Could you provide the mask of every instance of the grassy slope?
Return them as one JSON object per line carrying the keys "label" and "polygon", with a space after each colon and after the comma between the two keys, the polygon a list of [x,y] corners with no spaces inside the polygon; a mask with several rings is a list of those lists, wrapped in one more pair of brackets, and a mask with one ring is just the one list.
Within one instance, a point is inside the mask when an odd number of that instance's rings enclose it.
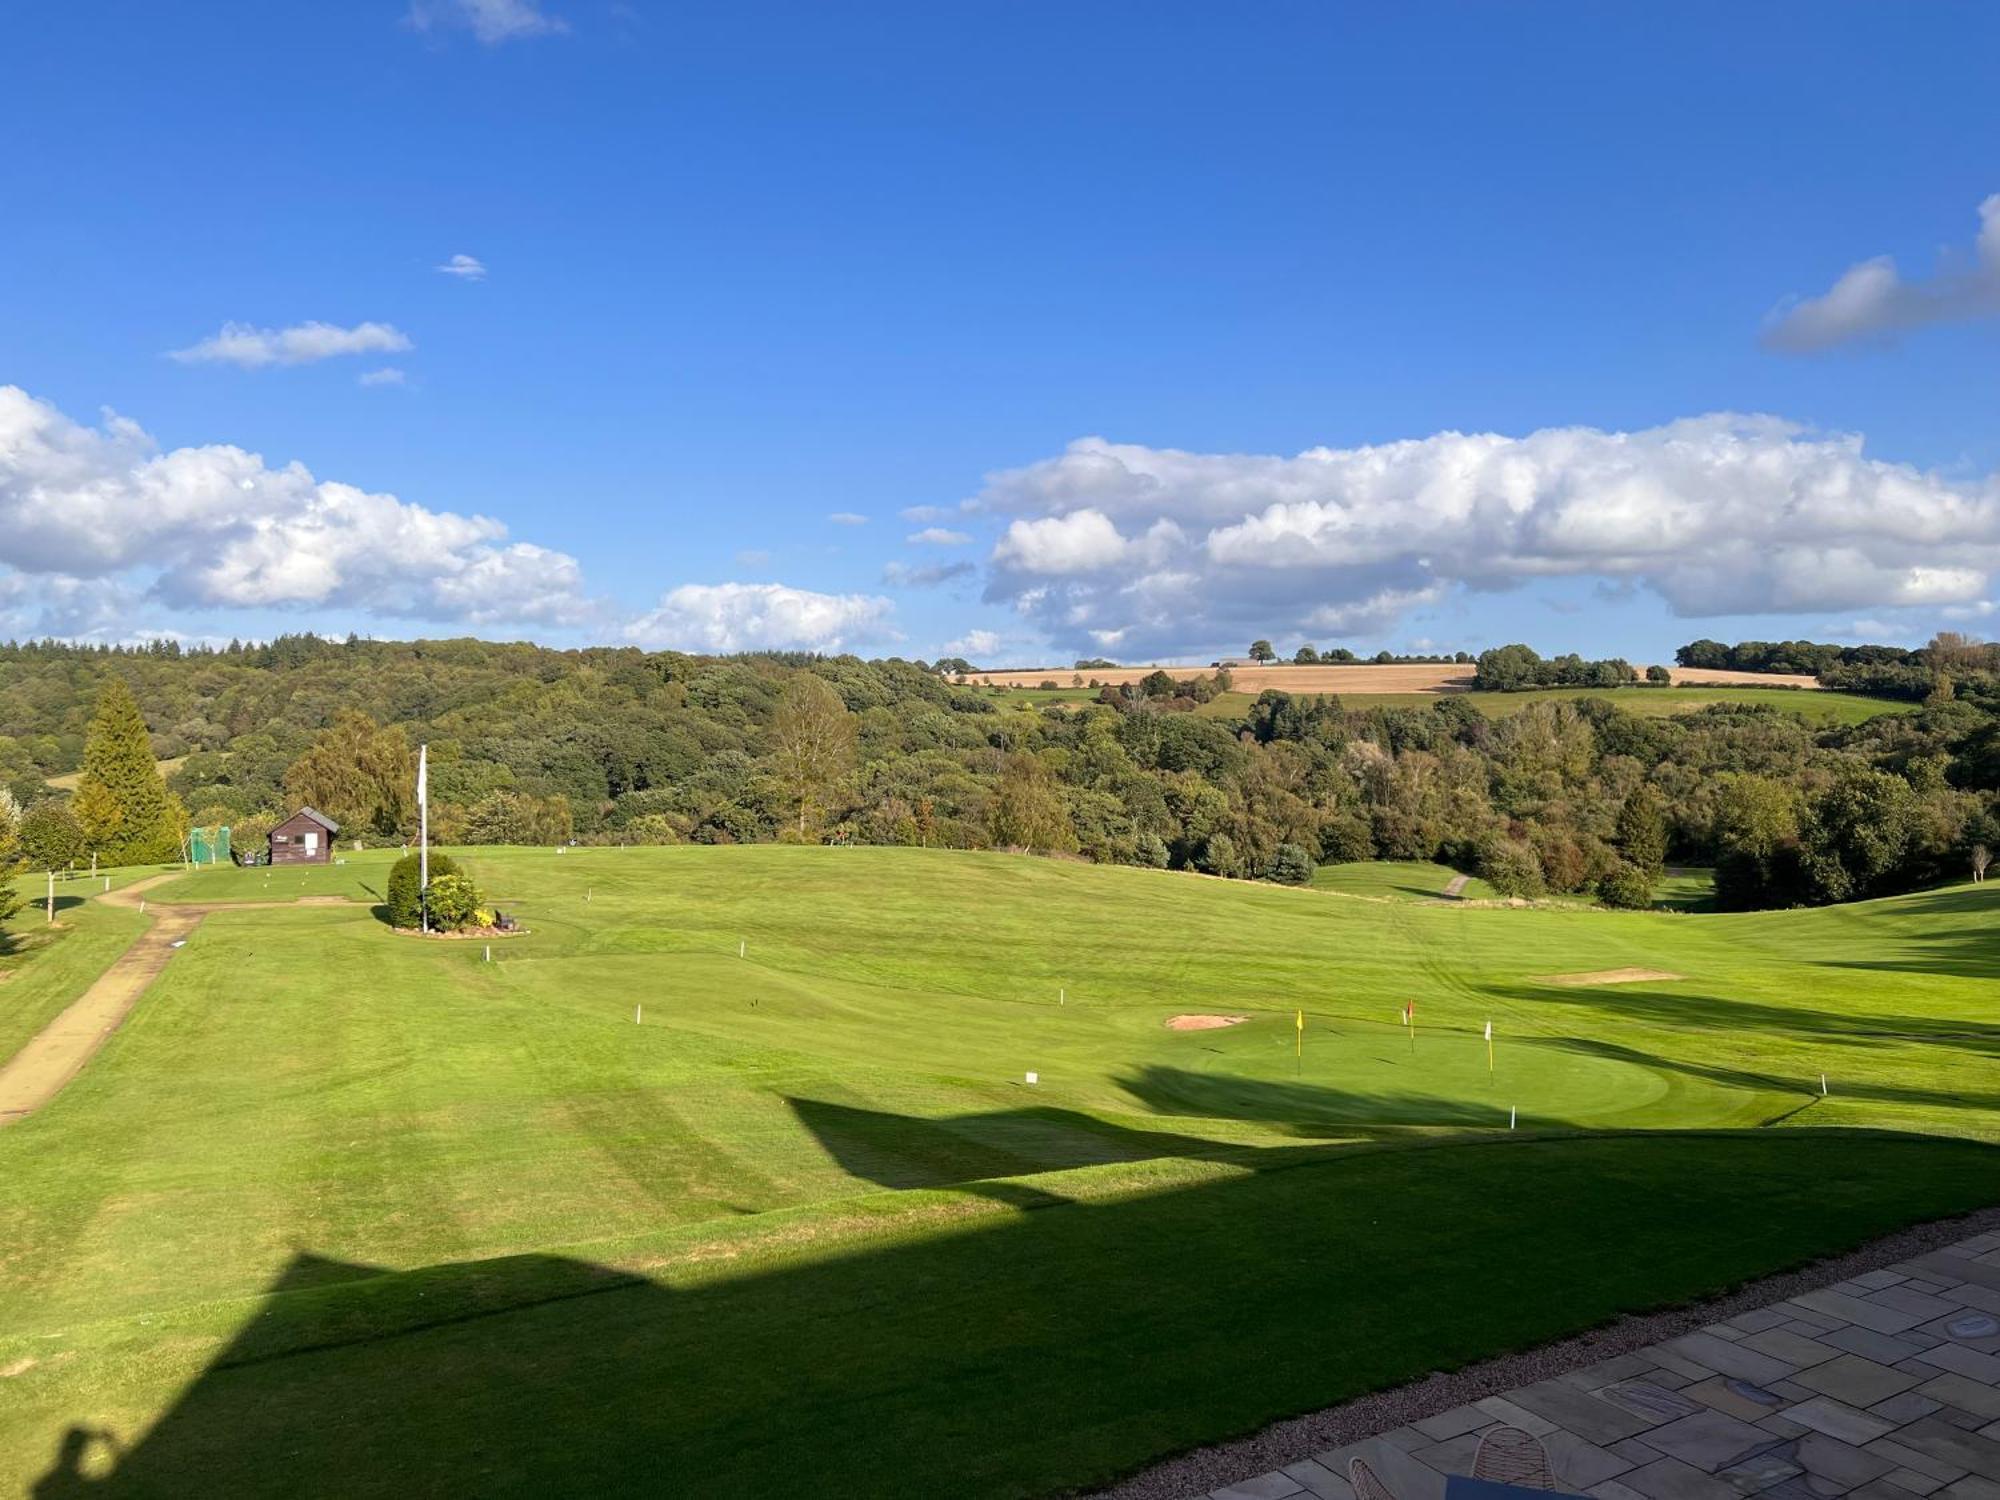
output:
{"label": "grassy slope", "polygon": [[[1367,861],[1321,866],[1315,871],[1313,885],[1317,889],[1352,895],[1411,901],[1434,901],[1442,898],[1445,887],[1460,873],[1443,865],[1417,861]],[[1493,899],[1498,894],[1483,880],[1471,876],[1459,894],[1461,899]]]}
{"label": "grassy slope", "polygon": [[[8,1057],[74,1000],[97,978],[143,929],[146,920],[137,913],[86,899],[87,893],[103,889],[84,878],[56,883],[56,924],[48,926],[43,903],[47,889],[44,875],[19,877],[15,885],[31,902],[11,923],[0,958],[0,1058]],[[114,888],[158,871],[152,867],[106,872]]]}
{"label": "grassy slope", "polygon": [[[825,1494],[917,1490],[949,1453],[963,1494],[1014,1494],[1105,1475],[1156,1453],[1642,1304],[1694,1294],[1905,1221],[2000,1196],[1986,1148],[1805,1130],[1818,1123],[1994,1138],[1993,899],[1969,888],[1826,912],[1681,917],[1426,906],[1029,860],[900,850],[474,851],[474,872],[534,930],[494,949],[389,936],[365,910],[248,911],[211,917],[96,1063],[52,1107],[0,1136],[0,1368],[32,1358],[0,1406],[1,1484],[33,1478],[69,1421],[105,1422],[129,1437],[183,1398],[131,1470],[170,1489],[198,1472],[276,1484],[261,1455],[283,1450],[356,1493],[393,1490],[402,1464],[487,1466],[483,1492],[544,1488],[567,1472],[600,1489],[638,1486],[640,1455],[764,1493],[809,1452]],[[205,871],[160,894],[222,899],[379,890],[386,857],[308,872]],[[1791,1126],[1762,1133],[1406,1147],[1496,1127],[1514,1105],[1528,1126]],[[1556,1201],[1593,1226],[1587,1247],[1517,1233],[1519,1205]],[[1535,976],[1629,965],[1677,971],[1684,981],[1593,989],[1547,986]],[[237,1360],[390,1335],[478,1306],[477,1321],[202,1374],[232,1336]],[[1172,1034],[1161,1023],[1178,1010],[1251,1015],[1230,1031]],[[640,1274],[638,1285],[551,1304],[607,1282],[596,1265]],[[1502,1039],[1491,1076],[1476,1031],[1490,1015]],[[1393,1018],[1405,997],[1419,1002],[1415,1047]],[[1292,1009],[1308,1010],[1305,1057],[1293,1059]],[[1296,1344],[1339,1358],[1271,1358]]]}

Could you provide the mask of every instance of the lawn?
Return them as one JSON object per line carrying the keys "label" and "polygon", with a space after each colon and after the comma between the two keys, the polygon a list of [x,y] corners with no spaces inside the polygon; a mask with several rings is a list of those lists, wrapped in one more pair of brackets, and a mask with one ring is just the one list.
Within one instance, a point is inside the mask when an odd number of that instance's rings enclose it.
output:
{"label": "lawn", "polygon": [[[1414,901],[1441,901],[1449,883],[1460,876],[1460,872],[1442,865],[1416,861],[1364,861],[1320,866],[1314,873],[1314,888],[1367,897]],[[1457,898],[1466,900],[1497,899],[1497,893],[1482,878],[1468,877]]]}
{"label": "lawn", "polygon": [[[346,894],[358,902],[211,915],[80,1079],[43,1112],[0,1133],[0,1487],[32,1485],[73,1425],[116,1433],[132,1492],[375,1494],[617,1492],[1018,1495],[1098,1481],[1171,1450],[1641,1307],[1699,1295],[1909,1222],[2000,1198],[1991,984],[2000,970],[1999,899],[1970,886],[1828,911],[1711,916],[1433,905],[995,855],[750,847],[465,852],[482,886],[531,930],[491,946],[393,936],[372,913],[389,855],[309,871],[210,869],[158,888],[156,898],[254,902]],[[1627,967],[1685,976],[1618,985],[1555,984],[1555,977]],[[1526,1205],[1592,1226],[1588,1237],[1522,1231]],[[1224,1030],[1168,1031],[1180,1012],[1247,1017]]]}

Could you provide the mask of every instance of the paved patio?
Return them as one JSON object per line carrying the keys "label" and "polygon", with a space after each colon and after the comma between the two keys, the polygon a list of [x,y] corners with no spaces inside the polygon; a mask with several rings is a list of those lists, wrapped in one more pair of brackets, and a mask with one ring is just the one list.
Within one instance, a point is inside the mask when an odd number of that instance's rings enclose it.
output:
{"label": "paved patio", "polygon": [[1469,1473],[1481,1432],[1511,1423],[1542,1437],[1560,1489],[1602,1500],[1734,1500],[1757,1494],[1776,1500],[2000,1500],[2000,1233],[1990,1233],[1726,1320],[1672,1340],[1433,1416],[1210,1493],[1214,1500],[1355,1499],[1347,1479],[1349,1458],[1363,1457],[1399,1500],[1442,1500],[1447,1475]]}

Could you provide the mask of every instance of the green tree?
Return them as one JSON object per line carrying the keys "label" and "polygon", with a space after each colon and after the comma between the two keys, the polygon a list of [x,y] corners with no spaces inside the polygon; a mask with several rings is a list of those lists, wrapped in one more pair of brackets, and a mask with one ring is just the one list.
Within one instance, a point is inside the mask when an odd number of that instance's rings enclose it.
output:
{"label": "green tree", "polygon": [[1078,848],[1075,832],[1048,768],[1036,756],[1018,752],[1007,757],[989,812],[989,829],[993,844],[1002,847],[1072,853]]}
{"label": "green tree", "polygon": [[800,671],[788,682],[772,724],[778,773],[797,807],[797,839],[806,841],[809,822],[817,827],[833,790],[854,768],[858,731],[856,720],[832,685],[813,673]]}
{"label": "green tree", "polygon": [[1269,640],[1259,639],[1251,644],[1248,654],[1253,661],[1264,665],[1276,659],[1276,652]]}
{"label": "green tree", "polygon": [[1293,659],[1296,664],[1317,664],[1320,659],[1319,654],[1312,644],[1308,643],[1300,646],[1296,651]]}
{"label": "green tree", "polygon": [[66,801],[52,797],[35,804],[22,818],[18,837],[21,852],[31,869],[49,870],[71,866],[85,845],[82,826]]}
{"label": "green tree", "polygon": [[1302,886],[1311,884],[1314,870],[1312,861],[1305,848],[1293,843],[1285,842],[1277,845],[1270,865],[1268,879],[1278,883]]}
{"label": "green tree", "polygon": [[284,773],[283,788],[292,805],[310,806],[339,822],[345,835],[390,839],[413,831],[416,819],[414,802],[415,758],[401,726],[381,726],[366,714],[345,708]]}
{"label": "green tree", "polygon": [[1652,882],[1643,869],[1628,861],[1622,860],[1597,880],[1596,887],[1600,901],[1607,907],[1631,910],[1648,909],[1652,903]]}
{"label": "green tree", "polygon": [[1628,795],[1619,812],[1616,824],[1616,839],[1625,859],[1650,882],[1658,880],[1664,868],[1668,832],[1663,801],[1652,785],[1641,783]]}
{"label": "green tree", "polygon": [[86,739],[75,809],[87,849],[95,850],[101,863],[112,865],[161,862],[176,858],[186,826],[186,813],[168,791],[154,759],[149,732],[131,691],[121,676],[107,676]]}

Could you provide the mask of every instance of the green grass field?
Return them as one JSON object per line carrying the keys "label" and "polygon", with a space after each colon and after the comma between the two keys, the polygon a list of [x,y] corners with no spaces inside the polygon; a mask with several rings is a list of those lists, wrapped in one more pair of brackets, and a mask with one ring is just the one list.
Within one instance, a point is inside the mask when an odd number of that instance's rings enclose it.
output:
{"label": "green grass field", "polygon": [[[1625,711],[1645,717],[1665,717],[1716,704],[1763,705],[1794,713],[1818,725],[1854,724],[1887,713],[1911,711],[1909,705],[1843,692],[1751,687],[1636,687],[1621,690],[1583,689],[1546,689],[1515,693],[1470,692],[1459,695],[1490,717],[1505,717],[1539,701],[1573,701],[1586,697],[1607,697]],[[1054,690],[1031,688],[998,690],[990,694],[1001,707],[1037,709],[1053,704],[1079,705],[1095,700],[1093,690],[1062,687]],[[1440,700],[1436,693],[1348,693],[1339,695],[1344,707],[1357,710],[1375,707],[1430,707]],[[1229,691],[1194,710],[1203,717],[1241,719],[1255,699],[1253,693]]]}
{"label": "green grass field", "polygon": [[[1427,904],[996,855],[903,850],[739,848],[466,851],[481,886],[531,931],[491,946],[392,935],[373,914],[389,855],[306,871],[207,870],[156,889],[155,899],[257,902],[345,894],[359,902],[211,915],[91,1066],[44,1111],[0,1133],[0,1489],[26,1489],[51,1471],[71,1430],[114,1434],[126,1493],[743,1493],[1028,1495],[1094,1483],[1177,1449],[1641,1308],[1699,1296],[1898,1226],[2000,1199],[1996,898],[1969,886],[1827,911],[1711,916]],[[1580,986],[1553,977],[1618,968],[1681,976]],[[1224,1030],[1169,1031],[1174,1014],[1246,1016]]]}
{"label": "green grass field", "polygon": [[[1379,899],[1433,902],[1444,899],[1445,886],[1460,873],[1443,865],[1411,861],[1367,861],[1321,866],[1314,872],[1313,888]],[[1654,908],[1661,910],[1691,912],[1708,910],[1713,904],[1713,872],[1705,868],[1673,868],[1654,887]],[[1468,878],[1457,899],[1471,901],[1502,899],[1489,883],[1475,876]],[[1593,906],[1593,898],[1581,895],[1549,897],[1543,905]]]}

